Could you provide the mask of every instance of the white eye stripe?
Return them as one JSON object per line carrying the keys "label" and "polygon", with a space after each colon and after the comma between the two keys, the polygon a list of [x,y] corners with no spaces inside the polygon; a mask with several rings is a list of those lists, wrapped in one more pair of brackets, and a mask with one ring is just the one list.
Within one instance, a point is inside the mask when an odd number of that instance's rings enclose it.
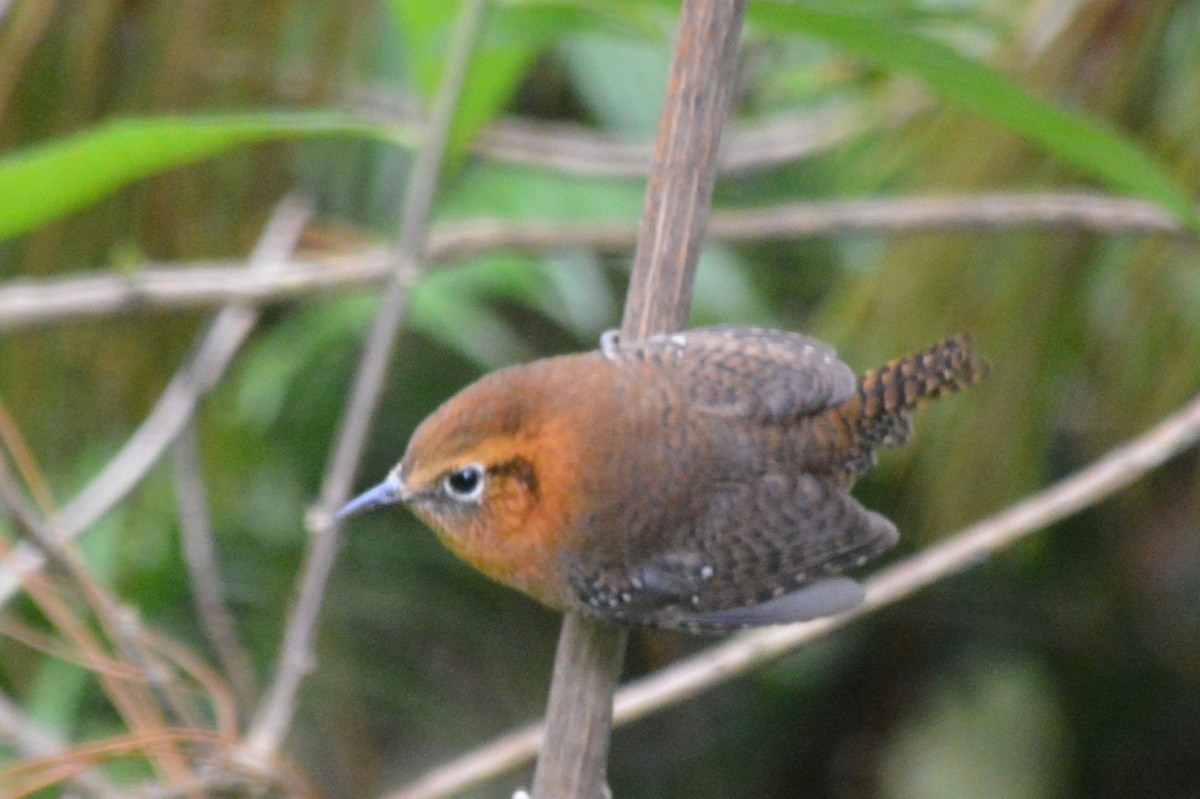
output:
{"label": "white eye stripe", "polygon": [[442,486],[445,494],[456,501],[465,502],[478,502],[484,490],[486,470],[482,464],[476,463],[470,463],[447,473],[443,479]]}

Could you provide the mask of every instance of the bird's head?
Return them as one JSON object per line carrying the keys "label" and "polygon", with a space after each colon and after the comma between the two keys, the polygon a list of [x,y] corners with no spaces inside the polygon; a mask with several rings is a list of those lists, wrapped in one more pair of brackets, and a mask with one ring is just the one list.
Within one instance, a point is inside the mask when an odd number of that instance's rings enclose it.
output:
{"label": "bird's head", "polygon": [[559,525],[552,508],[556,503],[545,501],[547,470],[553,470],[554,453],[548,451],[547,438],[556,424],[541,411],[542,384],[525,366],[490,374],[449,399],[416,429],[402,459],[382,482],[350,501],[336,514],[339,520],[385,505],[404,503],[437,533],[444,543],[457,555],[492,578],[537,595],[527,572],[542,570],[534,555],[540,538]]}

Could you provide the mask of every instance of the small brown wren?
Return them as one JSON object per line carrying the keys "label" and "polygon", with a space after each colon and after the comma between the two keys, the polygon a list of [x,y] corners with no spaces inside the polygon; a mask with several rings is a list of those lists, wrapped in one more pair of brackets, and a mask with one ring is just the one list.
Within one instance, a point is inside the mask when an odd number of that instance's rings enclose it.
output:
{"label": "small brown wren", "polygon": [[799,621],[844,611],[863,599],[860,584],[841,574],[892,547],[899,535],[890,520],[861,506],[848,492],[855,479],[873,465],[876,449],[902,444],[911,432],[907,412],[921,401],[972,384],[987,371],[966,336],[949,337],[921,353],[898,359],[857,379],[828,344],[799,333],[721,325],[623,343],[607,335],[598,351],[550,358],[491,373],[450,398],[417,428],[403,457],[383,482],[344,506],[340,518],[383,504],[406,503],[461,558],[487,575],[556,609],[575,610],[612,622],[711,632]]}

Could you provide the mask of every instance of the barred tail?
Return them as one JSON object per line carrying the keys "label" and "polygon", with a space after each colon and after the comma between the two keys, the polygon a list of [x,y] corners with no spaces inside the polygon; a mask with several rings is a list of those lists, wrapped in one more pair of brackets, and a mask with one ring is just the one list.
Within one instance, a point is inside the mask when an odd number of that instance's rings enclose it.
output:
{"label": "barred tail", "polygon": [[919,353],[896,359],[877,369],[865,373],[858,382],[857,392],[861,405],[860,415],[866,421],[899,414],[918,405],[922,400],[934,398],[972,385],[987,373],[987,364],[973,352],[971,338],[966,334],[959,334],[948,338]]}
{"label": "barred tail", "polygon": [[924,401],[970,386],[987,374],[987,363],[972,352],[972,340],[964,333],[946,339],[919,353],[900,358],[865,374],[859,380],[856,392],[842,403],[828,410],[818,421],[828,434],[822,439],[829,449],[816,458],[825,461],[850,483],[874,464],[874,452],[881,448],[898,446],[906,442],[911,431],[907,412]]}

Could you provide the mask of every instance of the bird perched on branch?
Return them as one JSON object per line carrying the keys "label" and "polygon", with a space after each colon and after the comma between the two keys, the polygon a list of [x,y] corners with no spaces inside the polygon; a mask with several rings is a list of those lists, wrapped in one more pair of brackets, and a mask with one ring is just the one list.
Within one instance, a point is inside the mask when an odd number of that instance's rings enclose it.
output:
{"label": "bird perched on branch", "polygon": [[710,632],[799,621],[844,611],[862,600],[862,588],[842,572],[861,565],[897,542],[897,530],[889,520],[859,504],[848,492],[855,479],[873,465],[877,449],[903,444],[910,434],[908,412],[922,401],[972,384],[987,371],[966,336],[955,336],[856,378],[828,344],[802,334],[723,325],[623,342],[607,336],[598,351],[550,358],[493,372],[450,398],[417,428],[402,459],[383,481],[342,508],[339,519],[383,504],[404,503],[433,529],[454,553],[488,576],[559,610],[576,610],[611,622]]}

